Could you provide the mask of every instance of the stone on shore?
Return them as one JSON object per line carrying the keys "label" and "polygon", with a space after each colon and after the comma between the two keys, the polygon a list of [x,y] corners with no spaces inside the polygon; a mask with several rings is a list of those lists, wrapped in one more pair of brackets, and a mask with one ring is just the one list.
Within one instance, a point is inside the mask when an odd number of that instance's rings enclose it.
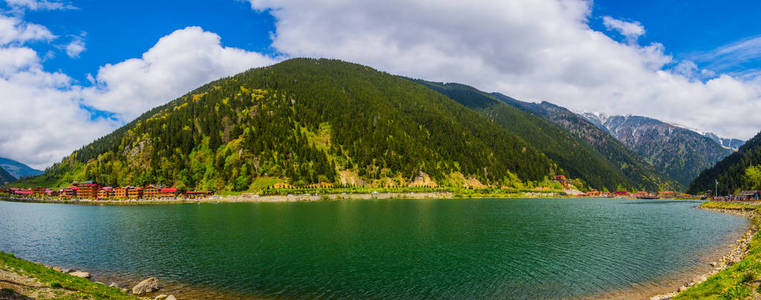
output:
{"label": "stone on shore", "polygon": [[109,284],[109,288],[110,287],[120,288],[118,284],[114,282],[112,282]]}
{"label": "stone on shore", "polygon": [[77,277],[89,279],[91,276],[92,275],[88,272],[82,271],[72,271],[74,272],[70,272],[69,275],[75,276]]}
{"label": "stone on shore", "polygon": [[170,295],[164,300],[177,300],[174,295]]}
{"label": "stone on shore", "polygon": [[168,296],[165,294],[161,294],[157,296],[153,299],[156,300],[163,300],[167,298]]}
{"label": "stone on shore", "polygon": [[154,292],[159,290],[160,288],[158,279],[155,277],[151,277],[139,283],[132,288],[132,294],[137,295],[142,295],[142,294]]}

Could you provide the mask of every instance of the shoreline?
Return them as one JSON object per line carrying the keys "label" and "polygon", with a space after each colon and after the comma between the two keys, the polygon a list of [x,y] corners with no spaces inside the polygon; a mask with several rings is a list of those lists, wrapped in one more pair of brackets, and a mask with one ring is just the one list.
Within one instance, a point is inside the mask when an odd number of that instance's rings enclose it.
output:
{"label": "shoreline", "polygon": [[[47,203],[112,206],[180,204],[223,203],[271,203],[294,202],[334,201],[349,200],[374,200],[397,199],[468,199],[501,198],[507,199],[516,198],[601,198],[618,199],[618,197],[590,197],[583,195],[565,195],[553,192],[490,193],[479,193],[465,194],[453,192],[374,192],[372,193],[341,193],[319,194],[297,194],[261,196],[257,194],[247,193],[236,195],[217,195],[205,198],[146,199],[112,200],[66,199],[35,198],[0,196],[0,201],[22,202],[29,203]],[[701,200],[688,198],[682,199],[674,198],[650,199],[626,198],[621,199],[638,200],[665,200],[688,201]]]}

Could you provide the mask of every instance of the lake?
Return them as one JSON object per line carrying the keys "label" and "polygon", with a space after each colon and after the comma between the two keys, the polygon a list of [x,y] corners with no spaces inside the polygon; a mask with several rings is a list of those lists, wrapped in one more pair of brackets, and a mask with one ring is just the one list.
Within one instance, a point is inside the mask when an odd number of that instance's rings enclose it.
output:
{"label": "lake", "polygon": [[208,291],[207,297],[276,298],[494,298],[529,299],[586,297],[625,289],[650,289],[659,282],[705,266],[704,255],[735,238],[747,228],[747,221],[741,217],[695,209],[699,201],[629,200],[624,199],[441,199],[437,200],[355,200],[278,203],[244,203],[137,206],[101,206],[0,202],[0,250],[31,260],[53,265],[90,271],[100,280],[104,278],[131,283],[154,275],[170,286],[169,291],[193,293]]}

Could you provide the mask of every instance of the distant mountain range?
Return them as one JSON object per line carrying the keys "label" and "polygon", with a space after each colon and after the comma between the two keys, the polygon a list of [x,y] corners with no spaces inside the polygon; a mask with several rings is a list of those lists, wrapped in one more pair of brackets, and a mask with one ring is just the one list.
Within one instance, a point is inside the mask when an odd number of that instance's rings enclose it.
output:
{"label": "distant mountain range", "polygon": [[746,142],[740,139],[732,138],[726,138],[720,137],[715,134],[711,132],[706,132],[702,134],[719,144],[723,147],[734,151],[738,151],[741,146]]}
{"label": "distant mountain range", "polygon": [[[731,146],[743,142],[736,139],[724,139],[714,135],[710,137],[695,131],[650,118],[639,116],[608,116],[600,114],[582,113],[583,117],[600,128],[608,132],[642,157],[656,168],[664,172],[684,186],[688,186],[693,179],[702,171],[713,166],[714,164],[732,153]],[[728,146],[720,144],[724,140]]]}
{"label": "distant mountain range", "polygon": [[[660,174],[620,143],[591,124],[587,124],[586,128],[596,132],[592,134],[580,134],[583,130],[578,130],[586,121],[567,110],[547,103],[540,105],[519,101],[501,94],[490,94],[466,85],[454,83],[439,83],[420,80],[415,81],[435,90],[476,111],[500,126],[516,134],[536,147],[559,165],[562,169],[573,177],[582,179],[592,187],[613,191],[617,189],[637,190],[642,189],[649,190],[672,189],[677,188],[677,184],[664,175]],[[573,120],[567,120],[566,116],[571,116]]]}
{"label": "distant mountain range", "polygon": [[32,168],[24,164],[17,161],[6,158],[0,157],[0,167],[6,171],[11,175],[17,179],[25,177],[35,176],[43,174],[43,171]]}

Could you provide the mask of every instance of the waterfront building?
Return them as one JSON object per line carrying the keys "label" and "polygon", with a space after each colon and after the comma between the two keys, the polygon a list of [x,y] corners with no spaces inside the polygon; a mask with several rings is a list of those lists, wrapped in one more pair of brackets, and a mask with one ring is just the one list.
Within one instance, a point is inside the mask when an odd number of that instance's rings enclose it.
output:
{"label": "waterfront building", "polygon": [[128,197],[128,191],[129,187],[117,187],[113,189],[112,193],[113,193],[112,197],[116,199],[127,199]]}
{"label": "waterfront building", "polygon": [[76,197],[77,193],[77,187],[75,186],[71,186],[67,188],[64,188],[61,192],[61,196],[67,198],[71,198]]}
{"label": "waterfront building", "polygon": [[202,198],[207,197],[213,195],[213,192],[211,191],[189,191],[185,193],[185,197],[193,199],[198,198]]}
{"label": "waterfront building", "polygon": [[105,188],[101,188],[98,192],[98,199],[101,200],[111,199],[113,196],[113,188],[111,187],[103,187]]}
{"label": "waterfront building", "polygon": [[76,194],[78,198],[83,199],[97,199],[98,195],[98,191],[100,190],[100,186],[98,184],[94,183],[86,183],[82,184],[77,185],[77,192]]}
{"label": "waterfront building", "polygon": [[128,195],[128,198],[131,199],[139,199],[143,197],[143,188],[141,187],[132,187],[127,190]]}
{"label": "waterfront building", "polygon": [[158,198],[175,198],[178,194],[178,190],[175,188],[161,188],[158,195]]}
{"label": "waterfront building", "polygon": [[31,190],[33,195],[36,196],[42,196],[46,195],[46,188],[44,187],[33,187]]}
{"label": "waterfront building", "polygon": [[161,188],[153,185],[149,185],[148,187],[147,185],[143,191],[143,198],[148,199],[152,199],[160,197]]}

